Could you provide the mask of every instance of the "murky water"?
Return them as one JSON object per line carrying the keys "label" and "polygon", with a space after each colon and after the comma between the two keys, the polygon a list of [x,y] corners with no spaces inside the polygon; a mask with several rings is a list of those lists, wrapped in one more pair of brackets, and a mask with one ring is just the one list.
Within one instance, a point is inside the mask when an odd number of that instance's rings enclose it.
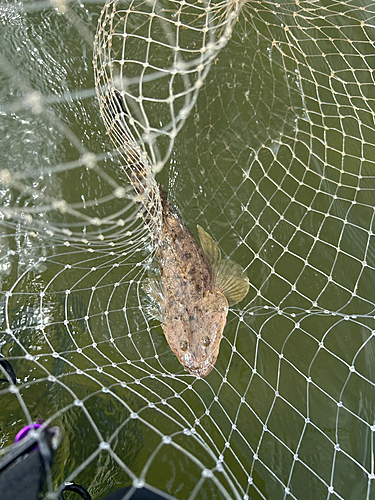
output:
{"label": "murky water", "polygon": [[[229,316],[216,368],[206,380],[195,380],[184,372],[165,341],[160,324],[146,316],[147,299],[142,287],[145,261],[150,255],[149,241],[135,240],[108,224],[104,239],[90,240],[90,248],[82,241],[93,226],[69,213],[48,209],[48,199],[64,199],[71,205],[80,203],[85,216],[102,218],[125,210],[123,217],[134,215],[134,207],[124,208],[124,199],[84,206],[91,200],[99,200],[112,190],[105,179],[83,165],[68,169],[87,150],[102,156],[98,164],[110,178],[119,180],[118,161],[105,153],[112,150],[100,118],[94,90],[92,50],[68,20],[51,9],[22,12],[11,2],[0,7],[1,84],[0,157],[2,167],[20,174],[25,189],[1,189],[2,206],[35,207],[32,224],[21,218],[17,226],[4,219],[0,255],[2,292],[12,292],[1,299],[3,330],[11,328],[13,336],[5,334],[1,351],[12,360],[25,406],[4,384],[1,388],[0,443],[8,446],[28,418],[48,420],[65,431],[53,468],[55,486],[70,477],[91,490],[94,499],[129,483],[141,473],[148,483],[185,499],[202,480],[197,498],[285,498],[287,485],[296,498],[326,499],[331,484],[342,498],[373,498],[366,471],[371,471],[374,412],[374,304],[373,200],[372,151],[365,136],[366,147],[357,144],[374,126],[362,95],[356,95],[339,51],[353,52],[340,37],[341,31],[330,32],[336,42],[299,42],[309,56],[304,59],[298,51],[288,57],[271,40],[286,44],[289,36],[283,28],[294,16],[269,12],[257,15],[256,6],[249,2],[231,40],[215,61],[192,113],[178,137],[169,163],[159,177],[193,233],[198,222],[211,233],[226,254],[246,268],[252,285],[248,297]],[[95,32],[101,4],[71,7],[91,33]],[[35,112],[23,98],[33,90],[41,92],[54,116]],[[365,42],[355,63],[361,70],[371,49]],[[345,32],[354,40],[365,34],[356,23]],[[97,447],[108,441],[116,457]],[[75,136],[67,139],[61,124],[66,124]],[[341,77],[326,83],[332,69]],[[212,476],[202,476],[202,469],[212,469]],[[293,41],[302,35],[294,25]],[[140,219],[125,227],[141,227]]]}

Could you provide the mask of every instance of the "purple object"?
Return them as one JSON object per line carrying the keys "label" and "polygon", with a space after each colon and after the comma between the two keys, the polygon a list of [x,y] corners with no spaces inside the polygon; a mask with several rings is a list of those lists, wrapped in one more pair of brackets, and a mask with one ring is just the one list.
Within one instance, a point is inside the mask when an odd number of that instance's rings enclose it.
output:
{"label": "purple object", "polygon": [[43,425],[38,423],[32,423],[34,424],[28,425],[22,429],[18,432],[15,438],[15,443],[19,442],[21,440],[26,437],[31,430],[40,428]]}

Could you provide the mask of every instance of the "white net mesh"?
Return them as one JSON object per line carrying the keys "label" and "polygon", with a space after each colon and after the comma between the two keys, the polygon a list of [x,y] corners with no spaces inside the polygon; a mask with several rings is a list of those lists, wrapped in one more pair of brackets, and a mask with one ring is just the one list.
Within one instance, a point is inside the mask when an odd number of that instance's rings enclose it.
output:
{"label": "white net mesh", "polygon": [[[374,4],[361,1],[320,1],[220,3],[181,1],[114,3],[67,4],[60,2],[2,3],[0,13],[1,244],[0,267],[2,333],[1,352],[16,372],[17,383],[0,382],[0,440],[5,452],[21,427],[39,419],[64,431],[50,476],[56,492],[67,479],[83,484],[95,499],[126,485],[155,487],[176,498],[311,499],[370,499],[374,497],[375,360],[374,213]],[[132,147],[149,164],[149,183],[154,172],[194,234],[198,223],[218,242],[223,254],[246,268],[251,290],[244,301],[230,310],[216,366],[205,379],[195,378],[184,371],[167,344],[159,322],[149,316],[150,301],[144,290],[145,276],[155,268],[153,240],[136,204],[124,167],[129,159],[120,134],[111,134],[115,148],[110,143],[100,116],[110,89],[117,89],[123,98],[122,122],[133,137]],[[156,197],[155,222],[159,223]]]}

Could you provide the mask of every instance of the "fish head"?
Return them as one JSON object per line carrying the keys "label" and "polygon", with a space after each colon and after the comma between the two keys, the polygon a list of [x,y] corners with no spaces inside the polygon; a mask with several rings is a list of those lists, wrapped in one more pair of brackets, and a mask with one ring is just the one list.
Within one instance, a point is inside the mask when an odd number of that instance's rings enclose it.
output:
{"label": "fish head", "polygon": [[213,289],[206,292],[204,296],[191,307],[180,307],[179,312],[174,311],[173,317],[169,314],[164,318],[163,325],[164,334],[171,348],[180,362],[189,373],[196,376],[204,377],[211,372],[218,356],[220,342],[222,338],[229,306],[226,298],[219,290]]}

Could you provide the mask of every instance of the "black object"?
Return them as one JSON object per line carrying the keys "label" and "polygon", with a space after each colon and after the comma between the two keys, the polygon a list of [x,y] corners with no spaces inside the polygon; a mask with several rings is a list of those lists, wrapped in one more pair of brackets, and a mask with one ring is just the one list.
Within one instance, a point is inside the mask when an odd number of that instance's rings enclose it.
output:
{"label": "black object", "polygon": [[40,492],[43,488],[47,475],[50,471],[53,459],[53,454],[50,430],[46,429],[39,433],[37,437],[26,437],[14,445],[4,458],[0,461],[0,484],[1,500],[38,500]]}
{"label": "black object", "polygon": [[61,492],[60,496],[61,500],[65,500],[64,491],[71,491],[76,493],[81,496],[82,500],[92,500],[92,498],[86,489],[80,485],[70,482],[68,484],[67,482]]}
{"label": "black object", "polygon": [[[0,354],[0,365],[5,371],[9,376],[13,384],[16,384],[16,376],[11,364],[6,360],[2,354]],[[0,382],[9,382],[9,378],[0,378]]]}
{"label": "black object", "polygon": [[[16,440],[18,440],[0,462],[0,500],[38,500],[40,492],[42,491],[53,462],[53,451],[56,447],[55,438],[59,428],[42,429],[42,421],[38,424],[31,424],[22,429],[17,435]],[[165,494],[160,490],[160,494],[149,490],[145,487],[137,489],[130,487],[119,489],[101,500],[123,500],[131,490],[130,500],[165,500]],[[65,484],[60,494],[60,500],[65,500],[64,492],[69,491],[77,494],[84,500],[93,500],[85,488],[80,485],[70,482]],[[33,429],[37,431],[36,435],[32,436],[28,433]],[[173,498],[168,494],[169,499]]]}

